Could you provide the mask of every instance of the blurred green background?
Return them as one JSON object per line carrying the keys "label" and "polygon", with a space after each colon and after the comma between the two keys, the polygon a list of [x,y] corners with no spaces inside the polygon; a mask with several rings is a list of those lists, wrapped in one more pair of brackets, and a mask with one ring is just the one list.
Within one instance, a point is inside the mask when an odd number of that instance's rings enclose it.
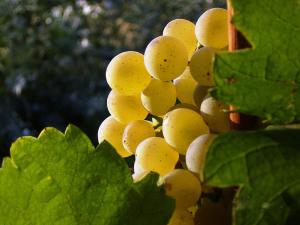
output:
{"label": "blurred green background", "polygon": [[97,130],[101,122],[108,114],[106,107],[106,99],[109,89],[105,81],[105,69],[110,60],[120,52],[128,50],[144,51],[146,45],[152,38],[161,34],[164,26],[171,20],[177,18],[185,18],[195,22],[202,12],[211,7],[225,7],[225,1],[201,0],[107,0],[101,1],[81,0],[0,0],[0,159],[4,156],[9,154],[9,148],[12,142],[20,136],[29,135],[37,136],[44,127],[51,126],[63,130],[69,123],[73,123],[85,131],[95,144],[97,143]]}

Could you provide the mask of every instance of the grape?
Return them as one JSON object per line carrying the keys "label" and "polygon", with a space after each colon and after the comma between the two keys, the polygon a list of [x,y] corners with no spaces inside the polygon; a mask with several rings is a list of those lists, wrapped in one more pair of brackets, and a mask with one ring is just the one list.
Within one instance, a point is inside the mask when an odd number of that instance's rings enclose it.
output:
{"label": "grape", "polygon": [[201,105],[200,110],[202,116],[204,120],[209,127],[212,132],[219,133],[226,132],[230,130],[230,127],[229,114],[223,111],[228,109],[229,108],[212,97],[209,96],[204,99]]}
{"label": "grape", "polygon": [[207,86],[204,86],[197,84],[196,88],[195,89],[193,94],[195,103],[198,108],[199,106],[199,110],[201,105],[201,104],[205,97],[207,96],[209,88],[211,87]]}
{"label": "grape", "polygon": [[197,21],[195,30],[196,36],[201,45],[208,47],[211,47],[221,49],[227,46],[228,44],[228,27],[227,10],[220,8],[212,8],[203,13]]}
{"label": "grape", "polygon": [[187,50],[184,45],[181,41],[173,37],[165,36],[160,36],[151,41],[147,47],[145,51],[145,55],[144,60],[146,67],[149,73],[154,77],[163,81],[170,81],[174,79],[184,72],[185,69],[188,64],[188,54]]}
{"label": "grape", "polygon": [[180,108],[181,109],[176,109],[166,114],[163,120],[163,127],[162,125],[163,134],[167,143],[174,147],[178,152],[185,155],[188,147],[193,140],[197,137],[203,134],[209,133],[209,130],[207,126],[200,115],[196,112],[190,109]]}
{"label": "grape", "polygon": [[189,170],[199,175],[201,181],[203,181],[203,174],[204,164],[207,152],[209,148],[209,146],[212,141],[216,136],[217,135],[211,134],[204,134],[195,139],[190,145],[186,153],[186,165]]}
{"label": "grape", "polygon": [[132,51],[129,51],[118,54],[120,55],[115,56],[109,64],[106,71],[106,79],[110,87],[117,92],[123,95],[136,95],[141,93],[146,87],[149,83],[151,79],[150,75],[147,71],[144,64],[144,56],[137,52]]}
{"label": "grape", "polygon": [[177,19],[173,20],[167,24],[163,31],[163,35],[166,36],[171,36],[177,38],[182,41],[185,45],[186,49],[188,50],[189,58],[190,58],[197,47],[197,43],[198,43],[197,39],[195,35],[195,27],[194,23],[184,19]]}
{"label": "grape", "polygon": [[144,171],[140,173],[136,173],[132,174],[132,178],[134,182],[138,182],[142,180],[147,174],[148,176],[149,171]]}
{"label": "grape", "polygon": [[191,74],[190,71],[190,70],[189,66],[187,66],[183,73],[176,79],[194,79]]}
{"label": "grape", "polygon": [[122,137],[125,127],[125,125],[121,123],[116,120],[111,116],[110,116],[104,120],[100,126],[98,132],[98,142],[100,143],[104,141],[105,140],[109,142],[115,149],[120,156],[123,157],[127,157],[133,154],[125,150],[122,144]]}
{"label": "grape", "polygon": [[200,113],[200,109],[198,108],[194,105],[189,104],[185,103],[180,103],[178,104],[177,104],[171,107],[168,111],[169,112],[170,112],[176,109],[183,108],[190,109],[196,112],[201,115]]}
{"label": "grape", "polygon": [[186,170],[182,169],[176,169],[167,174],[164,178],[165,184],[164,186],[166,190],[166,194],[171,197],[173,197],[176,201],[176,208],[185,209],[192,206],[196,204],[199,199],[201,195],[201,186],[200,182],[196,176],[190,172]]}
{"label": "grape", "polygon": [[150,137],[140,143],[137,148],[136,153],[136,162],[145,170],[153,171],[159,173],[160,175],[164,175],[174,169],[177,162],[179,158],[179,154],[170,146],[166,143],[164,139],[159,137]]}
{"label": "grape", "polygon": [[175,209],[171,218],[168,224],[169,225],[194,225],[193,215],[186,210]]}
{"label": "grape", "polygon": [[194,100],[194,91],[197,85],[197,82],[193,79],[180,79],[178,78],[173,81],[173,82],[176,88],[176,93],[177,97],[181,103],[186,103],[194,105],[196,104]]}
{"label": "grape", "polygon": [[137,161],[136,159],[134,163],[134,167],[133,170],[134,168],[134,173],[139,174],[143,173],[148,171],[149,173],[149,171],[145,169],[142,167],[141,166]]}
{"label": "grape", "polygon": [[107,106],[108,110],[113,117],[120,122],[126,124],[132,121],[145,119],[148,114],[147,110],[143,107],[140,97],[140,95],[129,96],[121,95],[112,90],[109,95],[107,99]]}
{"label": "grape", "polygon": [[189,65],[191,74],[196,81],[201,85],[206,86],[213,86],[215,85],[212,72],[214,56],[216,51],[216,49],[204,47],[196,51],[194,55],[192,57]]}
{"label": "grape", "polygon": [[156,79],[152,79],[150,83],[146,89],[142,92],[141,97],[142,103],[145,108],[153,115],[160,116],[164,115],[168,110],[171,107],[175,105],[176,101],[176,89],[173,83],[171,82],[164,82]]}
{"label": "grape", "polygon": [[153,124],[148,121],[142,120],[137,120],[132,122],[127,125],[123,134],[123,145],[126,150],[134,154],[139,143],[145,139],[149,137],[154,137],[155,135],[155,131],[152,125]]}

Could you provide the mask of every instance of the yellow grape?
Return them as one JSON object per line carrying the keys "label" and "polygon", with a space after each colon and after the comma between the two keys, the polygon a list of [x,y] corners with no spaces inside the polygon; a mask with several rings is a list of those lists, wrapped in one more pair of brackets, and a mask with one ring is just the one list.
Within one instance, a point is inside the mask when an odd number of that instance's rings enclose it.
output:
{"label": "yellow grape", "polygon": [[171,82],[166,82],[155,79],[152,79],[150,83],[144,91],[142,92],[141,97],[142,103],[145,108],[153,115],[160,116],[164,115],[167,112],[169,108],[175,105],[176,101],[176,89],[173,83]]}
{"label": "yellow grape", "polygon": [[193,140],[197,137],[203,134],[209,133],[209,129],[203,120],[200,114],[190,109],[183,108],[179,108],[167,113],[163,120],[163,127],[162,125],[163,134],[167,143],[174,147],[179,153],[185,155],[188,147]]}
{"label": "yellow grape", "polygon": [[195,30],[196,36],[200,44],[207,47],[211,47],[220,49],[225,48],[228,44],[228,21],[227,10],[220,8],[212,8],[203,13],[197,21]]}
{"label": "yellow grape", "polygon": [[194,79],[191,74],[190,71],[190,70],[189,66],[187,66],[183,73],[176,79]]}
{"label": "yellow grape", "polygon": [[201,104],[204,98],[207,96],[209,88],[211,87],[208,86],[204,86],[197,84],[196,88],[195,89],[193,94],[195,103],[198,108],[200,109]]}
{"label": "yellow grape", "polygon": [[176,208],[181,209],[186,209],[196,204],[198,201],[201,195],[201,185],[199,180],[195,175],[188,171],[183,169],[175,169],[167,174],[164,178],[164,185],[166,192],[167,195],[174,198],[176,201]]}
{"label": "yellow grape", "polygon": [[169,225],[195,225],[193,217],[193,215],[186,210],[179,209],[175,209],[171,218],[168,224]]}
{"label": "yellow grape", "polygon": [[144,64],[144,56],[140,53],[132,51],[128,51],[119,54],[112,59],[107,68],[106,73],[106,79],[110,87],[117,92],[123,95],[136,95],[141,93],[149,83],[151,79],[150,75],[147,71]]}
{"label": "yellow grape", "polygon": [[215,56],[216,49],[205,47],[204,47],[197,50],[192,57],[189,65],[191,74],[196,81],[201,85],[206,86],[213,86],[215,85],[212,72],[213,66],[214,54]]}
{"label": "yellow grape", "polygon": [[148,176],[149,171],[144,171],[140,173],[136,173],[132,174],[132,178],[134,182],[138,182],[142,180],[147,174]]}
{"label": "yellow grape", "polygon": [[164,175],[174,169],[177,162],[179,158],[179,154],[172,147],[166,143],[164,139],[159,137],[150,137],[140,143],[137,148],[136,153],[136,162],[142,169],[156,172],[163,176]]}
{"label": "yellow grape", "polygon": [[120,156],[123,157],[127,157],[133,154],[125,150],[122,144],[122,137],[125,127],[125,125],[121,123],[116,120],[111,116],[110,116],[104,120],[100,126],[98,130],[98,142],[100,143],[104,141],[105,140],[109,142],[115,149]]}
{"label": "yellow grape", "polygon": [[186,153],[186,165],[189,170],[199,175],[201,181],[203,181],[203,172],[206,155],[207,152],[211,143],[216,136],[217,135],[211,134],[204,134],[195,139],[190,145]]}
{"label": "yellow grape", "polygon": [[224,110],[228,110],[228,107],[223,104],[224,103],[219,102],[215,99],[214,98],[209,96],[204,99],[201,105],[200,110],[202,116],[204,120],[212,132],[219,133],[221,133],[226,132],[230,130],[230,124],[229,115],[226,111],[225,113]]}
{"label": "yellow grape", "polygon": [[151,41],[148,45],[145,51],[144,61],[147,69],[150,74],[154,77],[163,81],[170,81],[182,74],[188,64],[188,53],[186,48],[184,44],[179,40],[173,37],[167,36],[160,36]]}
{"label": "yellow grape", "polygon": [[185,19],[176,19],[171,21],[166,25],[166,26],[163,31],[163,35],[166,36],[171,36],[176,38],[180,40],[184,43],[187,50],[188,50],[189,58],[190,58],[197,47],[197,43],[198,43],[197,39],[195,35],[195,24]]}
{"label": "yellow grape", "polygon": [[178,78],[173,81],[176,89],[176,94],[178,99],[181,103],[185,103],[189,104],[196,105],[195,101],[194,100],[194,91],[197,85],[197,82],[193,79],[180,79]]}
{"label": "yellow grape", "polygon": [[198,113],[199,115],[200,113],[200,109],[194,105],[185,103],[181,103],[177,104],[172,107],[167,111],[170,112],[176,109],[183,108],[190,109]]}
{"label": "yellow grape", "polygon": [[148,114],[147,110],[143,107],[140,97],[140,95],[129,96],[121,95],[116,92],[112,90],[109,95],[107,99],[107,107],[110,114],[117,120],[122,123],[126,124],[132,121],[145,119]]}
{"label": "yellow grape", "polygon": [[149,171],[141,167],[141,166],[137,161],[136,159],[134,163],[134,169],[133,167],[134,173],[139,174],[146,172],[150,172]]}
{"label": "yellow grape", "polygon": [[126,150],[134,154],[139,143],[145,139],[149,137],[154,137],[155,135],[155,131],[152,125],[153,124],[148,121],[142,120],[137,120],[128,124],[125,129],[123,135],[123,145]]}

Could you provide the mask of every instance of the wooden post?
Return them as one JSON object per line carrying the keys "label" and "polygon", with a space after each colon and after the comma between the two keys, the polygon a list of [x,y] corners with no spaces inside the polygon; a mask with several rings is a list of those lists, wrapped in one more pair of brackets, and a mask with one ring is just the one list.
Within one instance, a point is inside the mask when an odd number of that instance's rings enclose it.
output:
{"label": "wooden post", "polygon": [[[250,48],[251,48],[251,46],[247,40],[245,38],[234,26],[231,22],[234,11],[231,5],[230,0],[227,0],[228,19],[228,23],[229,33],[228,31],[229,39],[229,51],[234,51],[239,49]],[[259,126],[259,121],[257,117],[247,115],[235,112],[235,107],[231,105],[229,110],[233,112],[231,114],[230,112],[231,129],[234,130],[250,130],[257,129]]]}

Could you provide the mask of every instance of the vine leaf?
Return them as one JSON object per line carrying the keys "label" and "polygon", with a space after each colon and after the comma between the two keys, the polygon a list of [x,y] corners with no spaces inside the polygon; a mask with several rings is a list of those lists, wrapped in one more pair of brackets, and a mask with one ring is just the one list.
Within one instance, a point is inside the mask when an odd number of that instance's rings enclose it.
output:
{"label": "vine leaf", "polygon": [[266,0],[255,0],[249,1],[231,0],[234,11],[233,22],[239,31],[241,31],[251,44],[253,49],[247,49],[236,51],[232,53],[222,53],[216,56],[214,67],[214,76],[217,87],[212,93],[214,97],[225,103],[233,105],[237,107],[237,111],[258,116],[274,124],[281,123],[290,123],[294,121],[300,121],[300,29],[300,5],[298,0],[291,0],[287,1],[277,0],[272,1]]}
{"label": "vine leaf", "polygon": [[296,225],[300,224],[300,152],[300,130],[294,129],[275,130],[240,132],[231,132],[218,136],[211,145],[207,155],[204,173],[204,180],[207,185],[221,187],[240,186],[239,191],[236,196],[234,211],[236,225]]}
{"label": "vine leaf", "polygon": [[151,174],[139,183],[134,184],[129,170],[124,160],[118,156],[110,144],[104,142],[95,149],[88,138],[77,127],[70,125],[64,134],[53,128],[47,128],[40,134],[39,138],[25,137],[19,139],[11,146],[11,158],[5,158],[0,171],[0,217],[1,225],[121,225],[151,225],[155,224],[166,225],[174,209],[174,201],[166,196],[162,187],[157,186],[158,174]]}

